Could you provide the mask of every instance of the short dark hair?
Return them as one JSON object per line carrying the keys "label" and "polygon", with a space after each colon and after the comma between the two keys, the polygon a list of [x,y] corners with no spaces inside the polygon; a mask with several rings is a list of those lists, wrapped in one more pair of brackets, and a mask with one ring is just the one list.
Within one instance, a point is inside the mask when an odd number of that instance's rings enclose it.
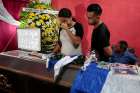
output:
{"label": "short dark hair", "polygon": [[66,8],[62,8],[59,12],[58,17],[64,17],[68,18],[72,17],[72,14],[70,9]]}
{"label": "short dark hair", "polygon": [[90,4],[87,9],[88,12],[93,12],[98,15],[101,15],[102,13],[102,9],[100,5],[98,4]]}
{"label": "short dark hair", "polygon": [[122,40],[120,42],[119,40],[120,48],[123,49],[125,51],[126,51],[128,47],[128,43],[126,41]]}

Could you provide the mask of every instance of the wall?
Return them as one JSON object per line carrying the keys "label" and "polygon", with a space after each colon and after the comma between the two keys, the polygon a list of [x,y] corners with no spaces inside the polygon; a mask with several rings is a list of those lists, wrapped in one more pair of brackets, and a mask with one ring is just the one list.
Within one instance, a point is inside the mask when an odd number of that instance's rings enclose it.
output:
{"label": "wall", "polygon": [[140,1],[138,0],[101,0],[53,0],[53,6],[59,10],[61,8],[66,7],[71,9],[75,17],[81,21],[84,26],[85,31],[85,35],[83,40],[84,44],[83,43],[84,52],[86,52],[90,46],[90,42],[91,34],[90,35],[92,28],[93,27],[89,27],[86,20],[86,15],[85,11],[88,4],[93,3],[98,3],[102,6],[103,10],[102,20],[106,23],[110,30],[111,34],[111,43],[114,44],[118,41],[121,40],[125,40],[129,42],[130,47],[134,47],[135,48],[138,55],[140,55],[140,38],[139,40],[140,32],[140,4],[139,6]]}

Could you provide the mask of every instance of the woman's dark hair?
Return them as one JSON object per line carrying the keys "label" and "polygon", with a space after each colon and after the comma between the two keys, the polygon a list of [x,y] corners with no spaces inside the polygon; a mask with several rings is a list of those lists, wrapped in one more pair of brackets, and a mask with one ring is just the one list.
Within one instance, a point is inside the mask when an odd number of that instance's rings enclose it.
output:
{"label": "woman's dark hair", "polygon": [[58,17],[64,17],[68,18],[72,17],[72,14],[70,9],[66,8],[62,8],[59,12]]}
{"label": "woman's dark hair", "polygon": [[102,13],[102,9],[100,5],[98,4],[90,4],[87,9],[87,12],[93,12],[98,15],[101,15]]}

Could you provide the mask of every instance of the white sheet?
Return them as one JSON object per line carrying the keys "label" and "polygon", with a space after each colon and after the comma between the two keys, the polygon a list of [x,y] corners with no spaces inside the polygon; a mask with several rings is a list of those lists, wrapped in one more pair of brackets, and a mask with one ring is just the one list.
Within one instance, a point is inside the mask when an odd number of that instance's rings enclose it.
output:
{"label": "white sheet", "polygon": [[54,67],[54,80],[56,80],[57,76],[58,76],[62,68],[66,65],[74,61],[74,60],[78,58],[78,56],[72,57],[72,58],[69,56],[67,56],[63,58],[56,63]]}
{"label": "white sheet", "polygon": [[106,81],[101,92],[102,93],[140,93],[140,76],[138,75],[125,75],[113,74],[113,73],[111,70],[109,73]]}

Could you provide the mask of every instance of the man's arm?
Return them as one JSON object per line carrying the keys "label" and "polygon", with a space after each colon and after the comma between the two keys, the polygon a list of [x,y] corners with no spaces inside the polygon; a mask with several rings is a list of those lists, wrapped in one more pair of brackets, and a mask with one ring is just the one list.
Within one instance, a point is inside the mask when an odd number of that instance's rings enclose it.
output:
{"label": "man's arm", "polygon": [[71,40],[74,45],[79,45],[81,42],[81,38],[78,36],[74,36],[76,35],[72,34],[72,32],[68,30],[65,31],[68,33],[68,34]]}
{"label": "man's arm", "polygon": [[108,57],[112,56],[112,49],[109,45],[108,47],[105,47],[104,50],[105,55]]}
{"label": "man's arm", "polygon": [[52,52],[55,53],[56,53],[60,52],[61,48],[59,44],[58,42]]}
{"label": "man's arm", "polygon": [[68,29],[68,25],[66,24],[62,24],[61,27],[66,30],[67,33],[71,40],[71,41],[75,47],[80,46],[78,45],[82,43],[81,42],[83,35],[83,29],[81,24],[80,26],[80,24],[75,27],[76,33],[76,35],[75,35]]}
{"label": "man's arm", "polygon": [[137,59],[133,54],[129,53],[128,59],[129,57],[129,63],[133,65],[136,63]]}
{"label": "man's arm", "polygon": [[107,28],[103,28],[100,34],[101,35],[100,38],[101,45],[104,51],[104,54],[108,57],[112,56],[112,48],[110,46],[110,33]]}

